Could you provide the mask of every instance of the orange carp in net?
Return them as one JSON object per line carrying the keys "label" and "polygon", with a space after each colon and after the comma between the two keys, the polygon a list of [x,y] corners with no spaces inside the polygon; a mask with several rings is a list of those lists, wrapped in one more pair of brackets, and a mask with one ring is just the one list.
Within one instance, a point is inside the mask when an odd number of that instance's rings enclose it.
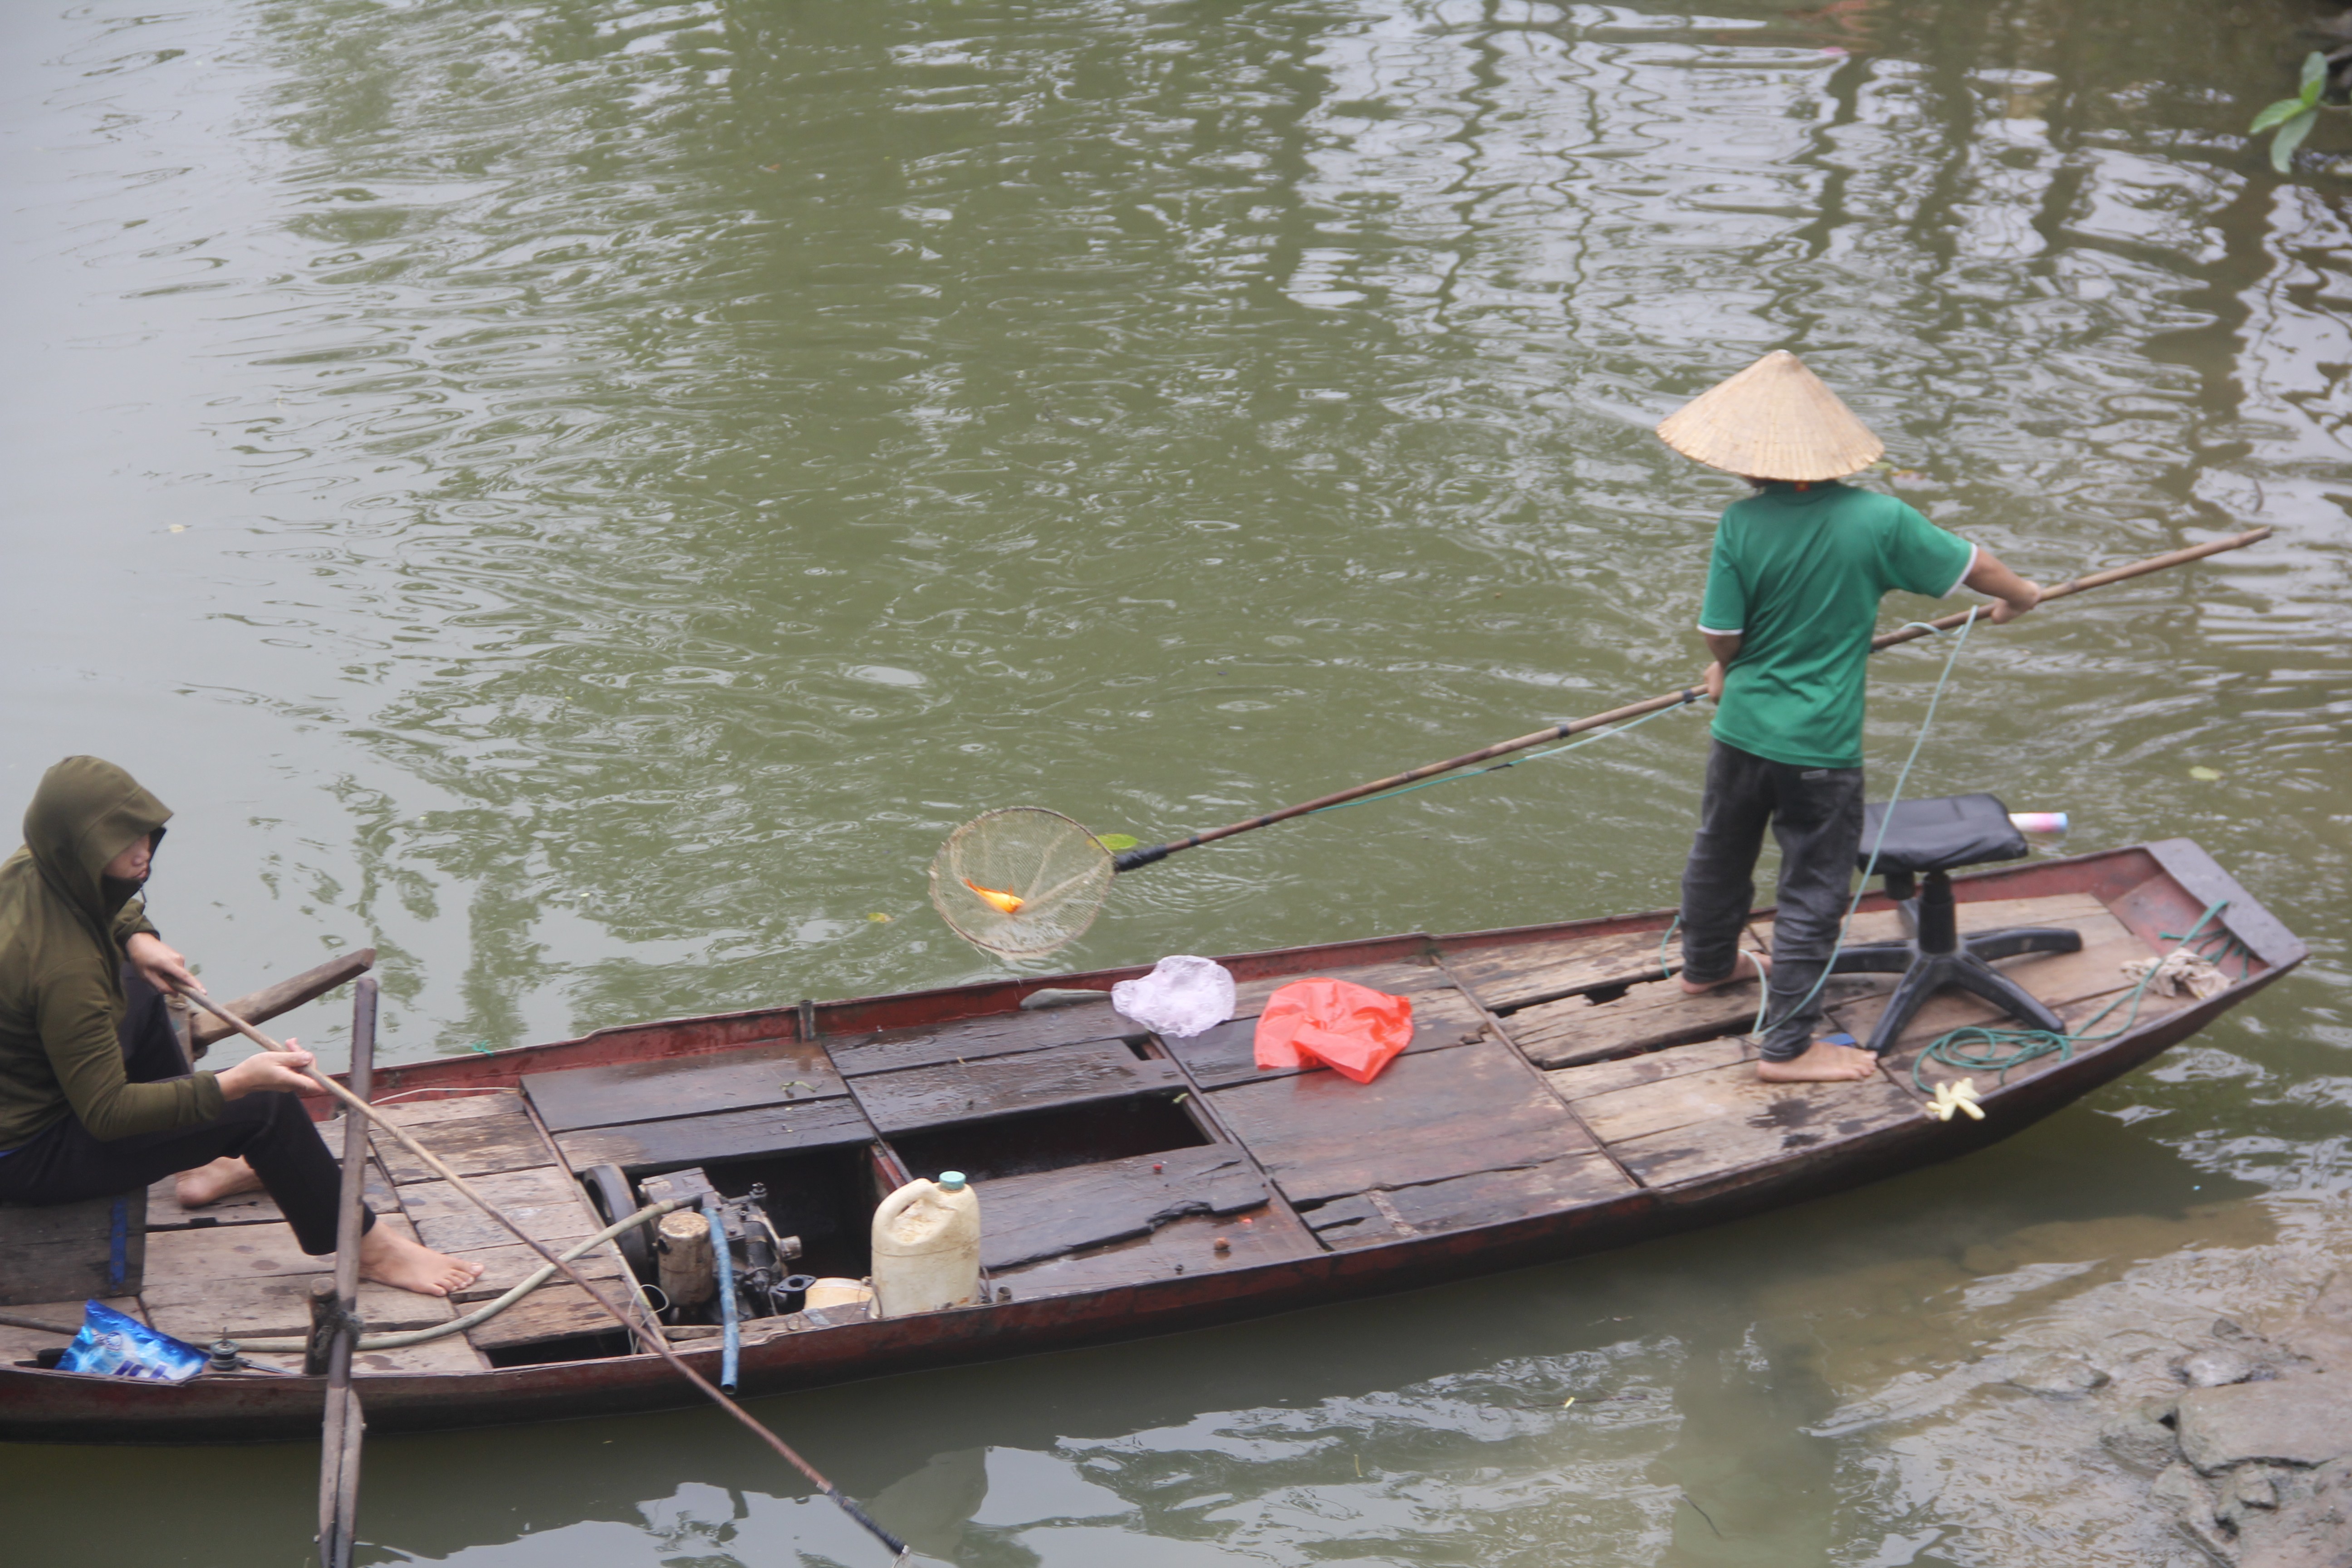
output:
{"label": "orange carp in net", "polygon": [[1006,915],[1016,914],[1024,906],[1026,900],[1013,893],[985,888],[964,878],[964,885],[990,905]]}

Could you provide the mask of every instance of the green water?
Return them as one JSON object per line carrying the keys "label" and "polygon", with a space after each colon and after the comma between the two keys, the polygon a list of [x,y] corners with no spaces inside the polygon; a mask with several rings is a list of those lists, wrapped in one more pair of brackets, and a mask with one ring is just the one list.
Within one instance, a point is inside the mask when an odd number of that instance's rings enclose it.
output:
{"label": "green water", "polygon": [[[2268,521],[2263,549],[2075,602],[1972,641],[1912,784],[2074,814],[2073,848],[2192,836],[2314,946],[2311,964],[2159,1065],[1986,1156],[1789,1214],[1587,1262],[1194,1337],[770,1402],[761,1411],[930,1553],[963,1563],[2139,1564],[2170,1551],[2063,1415],[1970,1383],[1969,1367],[2049,1342],[2108,1344],[2159,1317],[2320,1271],[2352,1190],[2347,476],[2352,239],[2338,177],[2280,181],[2239,131],[2294,79],[2300,7],[2185,0],[1847,0],[1809,8],[1349,3],[259,3],[134,11],[49,2],[0,18],[7,571],[0,575],[1,795],[70,751],[121,761],[178,810],[153,889],[157,923],[230,994],[371,942],[382,952],[387,1054],[411,1060],[661,1016],[942,984],[1000,972],[930,915],[922,870],[945,831],[985,807],[1031,802],[1147,839],[1202,827],[1686,682],[1710,520],[1740,489],[1664,450],[1647,428],[1679,401],[1771,347],[1801,352],[1885,437],[1907,499],[2045,581]],[[1569,759],[1264,833],[1127,878],[1070,966],[1646,909],[1670,902],[1696,806],[1703,722],[1685,714]],[[372,1443],[363,1528],[383,1559],[488,1565],[872,1563],[877,1553],[717,1417],[691,1415]],[[314,1456],[296,1448],[188,1453],[9,1450],[0,1491],[31,1561],[142,1563],[297,1564],[307,1552]],[[1868,742],[1883,785],[1911,742],[1937,662],[1917,649],[1881,661]],[[334,1051],[333,1007],[292,1026]]]}

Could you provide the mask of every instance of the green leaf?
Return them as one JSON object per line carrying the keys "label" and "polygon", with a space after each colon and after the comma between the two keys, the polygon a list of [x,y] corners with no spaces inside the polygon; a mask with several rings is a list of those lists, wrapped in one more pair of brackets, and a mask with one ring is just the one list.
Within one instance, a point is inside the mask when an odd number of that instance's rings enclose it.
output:
{"label": "green leaf", "polygon": [[2272,162],[2275,170],[2283,174],[2290,172],[2293,154],[2307,136],[2316,121],[2316,110],[2306,110],[2281,126],[2273,138],[2271,153]]}
{"label": "green leaf", "polygon": [[1138,847],[1140,841],[1133,836],[1113,833],[1096,835],[1097,841],[1107,850],[1118,852]]}
{"label": "green leaf", "polygon": [[2261,110],[2251,124],[2249,133],[2256,134],[2271,129],[2299,113],[2307,111],[2312,107],[2300,98],[2291,98],[2275,101]]}
{"label": "green leaf", "polygon": [[2307,55],[2302,66],[2301,81],[2301,99],[2306,105],[2315,103],[2325,87],[2328,72],[2328,63],[2325,53],[2314,51]]}
{"label": "green leaf", "polygon": [[2203,782],[2211,782],[2221,780],[2224,775],[2219,771],[2207,766],[2200,765],[2191,767],[2189,771],[2191,777]]}

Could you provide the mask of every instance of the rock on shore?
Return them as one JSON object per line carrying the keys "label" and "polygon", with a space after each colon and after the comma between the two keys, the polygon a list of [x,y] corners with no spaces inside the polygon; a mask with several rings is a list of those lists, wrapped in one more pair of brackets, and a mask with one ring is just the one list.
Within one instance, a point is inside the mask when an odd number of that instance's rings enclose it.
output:
{"label": "rock on shore", "polygon": [[2252,1335],[2226,1319],[2214,1324],[2215,1343],[2192,1351],[2174,1365],[2187,1390],[2171,1398],[2147,1402],[2110,1421],[2103,1433],[2104,1445],[2127,1466],[2158,1471],[2151,1495],[2209,1555],[2231,1568],[2352,1568],[2352,1269],[2336,1275],[2299,1319],[2266,1337]]}

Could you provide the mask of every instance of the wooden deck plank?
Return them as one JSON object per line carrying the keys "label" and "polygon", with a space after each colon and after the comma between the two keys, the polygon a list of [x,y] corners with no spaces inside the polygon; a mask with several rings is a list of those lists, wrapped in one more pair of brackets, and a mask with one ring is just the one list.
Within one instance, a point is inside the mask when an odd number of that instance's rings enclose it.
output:
{"label": "wooden deck plank", "polygon": [[147,1267],[146,1189],[57,1205],[0,1206],[0,1305],[138,1293]]}
{"label": "wooden deck plank", "polygon": [[[552,1154],[518,1098],[507,1098],[478,1113],[440,1121],[423,1132],[403,1126],[438,1159],[467,1179],[549,1164]],[[394,1184],[403,1186],[440,1180],[432,1170],[384,1131],[371,1132],[371,1148]]]}
{"label": "wooden deck plank", "polygon": [[[39,1350],[63,1347],[73,1336],[71,1331],[62,1335],[0,1324],[0,1366],[31,1359]],[[83,1320],[87,1297],[63,1300],[11,1303],[6,1310],[13,1314],[50,1321],[77,1331]],[[147,1321],[140,1300],[134,1296],[102,1298],[102,1304],[126,1315]]]}
{"label": "wooden deck plank", "polygon": [[[552,1165],[469,1179],[467,1184],[536,1239],[542,1241],[577,1239],[602,1230],[603,1224],[590,1208],[581,1187],[570,1173]],[[428,1246],[446,1252],[489,1247],[509,1244],[513,1234],[478,1208],[450,1183],[436,1181],[412,1184],[399,1189],[403,1206],[419,1238]]]}
{"label": "wooden deck plank", "polygon": [[[452,1293],[452,1300],[473,1306],[499,1297],[544,1265],[537,1254],[517,1241],[507,1245],[463,1249],[452,1255],[483,1266],[484,1272],[475,1282]],[[572,1267],[590,1281],[622,1280],[629,1272],[615,1246],[609,1242],[574,1260]],[[569,1243],[552,1248],[559,1253],[567,1249]]]}
{"label": "wooden deck plank", "polygon": [[[1553,1068],[1601,1061],[1752,1030],[1759,995],[1755,981],[1743,981],[1698,996],[1689,996],[1672,977],[1634,984],[1615,1000],[1594,1005],[1577,997],[1525,1008],[1506,1017],[1503,1027],[1538,1066]],[[2033,924],[2071,926],[2083,931],[2087,945],[2127,932],[2095,900],[2084,894],[2028,900],[1994,900],[1958,907],[1964,931]],[[1859,1002],[1891,990],[1891,978],[1835,976],[1823,990],[1829,1005]],[[1900,935],[1899,916],[1885,910],[1856,919],[1847,939],[1853,943]],[[1754,921],[1754,941],[1769,947],[1771,921]]]}
{"label": "wooden deck plank", "polygon": [[430,1128],[478,1116],[496,1116],[517,1104],[520,1091],[507,1087],[453,1093],[438,1098],[392,1099],[373,1107],[378,1119],[394,1121],[431,1146]]}
{"label": "wooden deck plank", "polygon": [[[132,1234],[142,1228],[147,1190],[138,1188],[127,1193],[58,1204],[33,1205],[0,1205],[0,1244],[9,1248],[86,1242],[102,1253],[109,1246],[114,1221],[115,1205],[122,1202],[124,1224]],[[8,1283],[15,1285],[17,1277],[12,1267]],[[0,1254],[13,1262],[13,1251]]]}
{"label": "wooden deck plank", "polygon": [[1765,1083],[1743,1062],[1579,1100],[1579,1109],[1609,1142],[1612,1150],[1646,1185],[1663,1186],[1776,1163],[1797,1153],[1922,1119],[1919,1100],[1882,1074],[1859,1082],[1795,1085]]}
{"label": "wooden deck plank", "polygon": [[[489,1370],[489,1363],[458,1333],[422,1344],[387,1351],[362,1351],[353,1357],[352,1371],[356,1377],[475,1373]],[[304,1362],[301,1354],[248,1354],[247,1360],[299,1373]]]}
{"label": "wooden deck plank", "polygon": [[752,1158],[871,1141],[877,1135],[861,1107],[851,1098],[838,1097],[782,1106],[586,1130],[557,1135],[555,1142],[566,1163],[575,1171],[607,1163],[639,1173],[676,1169],[718,1161]]}
{"label": "wooden deck plank", "polygon": [[[195,1345],[207,1346],[226,1331],[235,1339],[308,1333],[311,1280],[329,1275],[331,1258],[311,1258],[304,1272],[240,1278],[188,1279],[159,1283],[146,1300],[153,1326]],[[357,1295],[358,1310],[371,1332],[425,1327],[449,1321],[456,1313],[449,1301],[362,1280]]]}
{"label": "wooden deck plank", "polygon": [[1414,1185],[1487,1170],[1528,1167],[1593,1150],[1592,1142],[1542,1082],[1499,1042],[1487,1040],[1444,1050],[1400,1057],[1372,1083],[1362,1086],[1328,1070],[1255,1081],[1210,1091],[1218,1117],[1243,1140],[1293,1203],[1311,1203],[1382,1187]]}
{"label": "wooden deck plank", "polygon": [[1059,1046],[971,1062],[950,1062],[886,1073],[863,1075],[853,1079],[854,1094],[871,1121],[887,1137],[950,1122],[970,1121],[1035,1109],[1184,1090],[1187,1082],[1172,1063],[1160,1058],[1139,1059],[1123,1042],[1112,1041]]}
{"label": "wooden deck plank", "polygon": [[838,1071],[847,1078],[1093,1042],[1144,1037],[1149,1032],[1104,1004],[1086,1003],[1060,1008],[986,1015],[930,1026],[890,1030],[862,1036],[828,1038],[822,1041]]}
{"label": "wooden deck plank", "polygon": [[[283,1212],[265,1190],[239,1194],[194,1209],[184,1208],[178,1203],[176,1194],[177,1175],[164,1177],[149,1187],[147,1228],[150,1233],[186,1228],[285,1222]],[[372,1199],[380,1187],[390,1206],[397,1206],[390,1197],[390,1189],[371,1164],[369,1188]]]}
{"label": "wooden deck plank", "polygon": [[1538,1215],[1621,1196],[1638,1190],[1605,1156],[1596,1152],[1518,1169],[1486,1171],[1422,1184],[1355,1194],[1307,1212],[1300,1216],[1328,1247],[1343,1249],[1402,1239],[1413,1235],[1466,1229]]}
{"label": "wooden deck plank", "polygon": [[1257,1209],[1268,1202],[1265,1184],[1240,1150],[1213,1144],[973,1184],[986,1217],[982,1235],[982,1263],[991,1272],[1150,1234],[1160,1226],[1186,1215],[1225,1215]]}
{"label": "wooden deck plank", "polygon": [[551,1133],[803,1101],[847,1093],[845,1086],[820,1043],[776,1040],[733,1047],[724,1052],[525,1075],[520,1082]]}
{"label": "wooden deck plank", "polygon": [[[2113,915],[2098,899],[2084,892],[2025,899],[1997,900],[1955,904],[1957,928],[1965,934],[2011,927],[2044,926],[2083,927],[2084,921],[2113,921]],[[1845,938],[1848,944],[1902,940],[1906,934],[1897,911],[1888,909],[1857,913],[1847,929]],[[1774,921],[1760,916],[1749,923],[1757,943],[1769,949]]]}
{"label": "wooden deck plank", "polygon": [[[1172,1220],[1144,1236],[1101,1248],[991,1272],[992,1281],[1017,1300],[1083,1293],[1171,1277],[1179,1273],[1205,1274],[1259,1264],[1295,1260],[1321,1255],[1323,1250],[1297,1218],[1277,1205],[1225,1216],[1187,1215]],[[1220,1255],[1213,1243],[1225,1238],[1230,1250]]]}
{"label": "wooden deck plank", "polygon": [[[1188,1039],[1162,1039],[1162,1047],[1181,1063],[1197,1083],[1208,1088],[1294,1074],[1302,1068],[1258,1069],[1255,1060],[1255,1035],[1258,1020],[1255,1015],[1229,1022]],[[1446,1048],[1477,1040],[1486,1027],[1484,1016],[1474,1003],[1456,988],[1449,987],[1412,993],[1414,1031],[1407,1053]]]}
{"label": "wooden deck plank", "polygon": [[[177,1175],[162,1178],[148,1188],[147,1229],[151,1232],[225,1226],[284,1223],[284,1215],[274,1199],[264,1189],[241,1193],[194,1209],[183,1207],[177,1200]],[[398,1204],[392,1184],[373,1159],[366,1167],[364,1195],[371,1209],[378,1213],[398,1212]],[[343,1146],[341,1118],[320,1124],[320,1131],[330,1152],[339,1159]]]}
{"label": "wooden deck plank", "polygon": [[489,1369],[488,1361],[460,1334],[418,1345],[386,1351],[362,1351],[352,1358],[352,1372],[359,1377],[477,1372]]}
{"label": "wooden deck plank", "polygon": [[1613,1090],[1752,1059],[1758,1055],[1753,1043],[1748,1037],[1733,1036],[1627,1058],[1553,1070],[1546,1074],[1547,1079],[1564,1099],[1574,1100]]}
{"label": "wooden deck plank", "polygon": [[1662,975],[1659,932],[1634,932],[1611,936],[1538,942],[1475,949],[1446,956],[1445,964],[1456,980],[1489,1009],[1499,1012],[1519,1007],[1538,998],[1556,997],[1654,979]]}
{"label": "wooden deck plank", "polygon": [[[1783,1131],[1800,1131],[1844,1118],[1852,1106],[1859,1115],[1881,1104],[1884,1090],[1901,1093],[1905,1115],[1919,1115],[1917,1101],[1882,1077],[1853,1083],[1821,1085],[1767,1084],[1759,1079],[1749,1064],[1735,1063],[1578,1099],[1576,1107],[1594,1133],[1622,1153],[1629,1143],[1660,1132],[1694,1127],[1706,1136],[1738,1140],[1744,1126],[1778,1139]],[[1819,1141],[1817,1137],[1803,1137],[1784,1146],[1791,1151]],[[1771,1154],[1755,1154],[1755,1158],[1775,1157],[1783,1146],[1774,1142]]]}
{"label": "wooden deck plank", "polygon": [[[1615,1000],[1596,1004],[1579,997],[1527,1008],[1502,1020],[1506,1032],[1539,1068],[1564,1068],[1745,1032],[1755,1025],[1760,989],[1753,980],[1741,981],[1695,996],[1683,992],[1679,979],[1670,978],[1633,985]],[[1839,976],[1823,988],[1831,1001],[1864,994],[1870,982]]]}
{"label": "wooden deck plank", "polygon": [[[172,1284],[288,1275],[315,1276],[331,1271],[331,1255],[315,1257],[303,1253],[289,1226],[280,1224],[194,1228],[159,1233],[149,1238],[149,1267],[154,1289]],[[413,1238],[416,1228],[398,1213],[378,1215],[377,1224],[392,1225]]]}
{"label": "wooden deck plank", "polygon": [[[619,1323],[576,1285],[563,1284],[544,1287],[505,1312],[467,1331],[465,1337],[478,1349],[486,1351],[579,1334],[622,1331]],[[617,1305],[625,1305],[617,1289],[603,1292]]]}

